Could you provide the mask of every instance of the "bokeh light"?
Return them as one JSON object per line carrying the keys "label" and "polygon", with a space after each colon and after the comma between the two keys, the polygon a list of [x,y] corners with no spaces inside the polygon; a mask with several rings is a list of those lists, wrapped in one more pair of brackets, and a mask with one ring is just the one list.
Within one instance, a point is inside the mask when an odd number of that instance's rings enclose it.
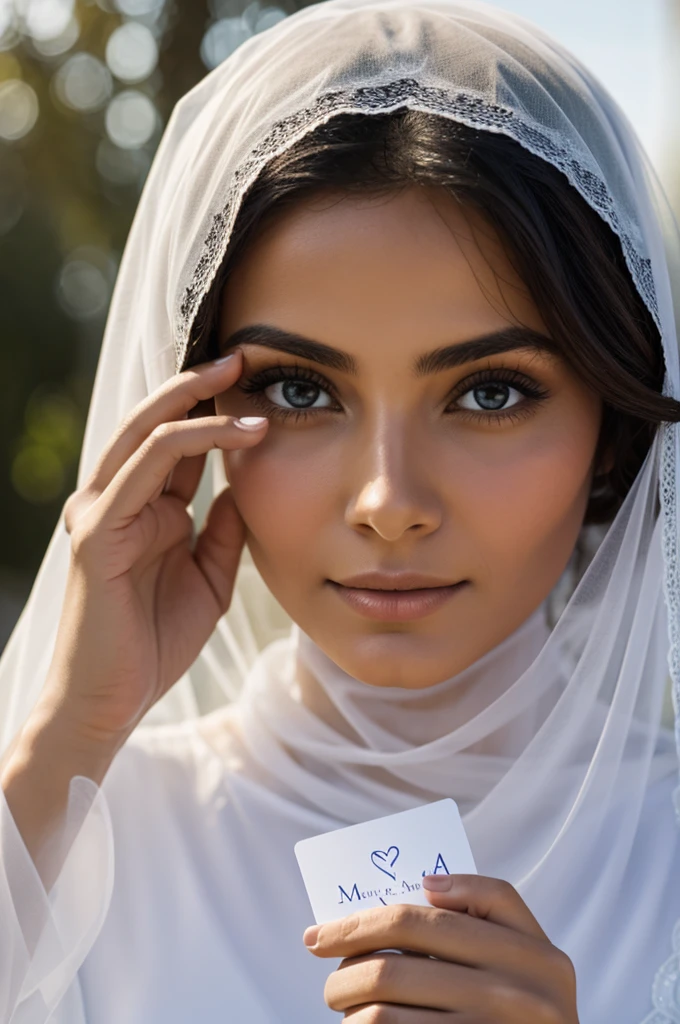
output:
{"label": "bokeh light", "polygon": [[104,314],[107,309],[116,270],[115,262],[111,255],[94,246],[82,246],[70,253],[63,265],[57,281],[57,298],[64,311],[75,320],[86,321]]}
{"label": "bokeh light", "polygon": [[109,104],[106,113],[106,129],[111,142],[122,148],[136,148],[144,145],[151,139],[158,125],[158,114],[152,99],[137,90],[125,90],[114,97]]}
{"label": "bokeh light", "polygon": [[[220,62],[244,41],[287,15],[276,6],[280,0],[71,0],[0,0],[0,295],[5,343],[0,349],[0,410],[5,447],[0,454],[0,500],[6,544],[0,555],[0,649],[8,634],[11,616],[6,608],[8,574],[15,573],[26,591],[51,535],[58,507],[76,485],[78,456],[101,341],[118,266],[133,216],[166,122],[179,100],[205,77],[207,69],[200,50],[203,38],[211,66]],[[286,0],[286,11],[294,11],[310,0]]]}
{"label": "bokeh light", "polygon": [[11,79],[0,83],[0,138],[10,141],[15,141],[22,138],[30,132],[37,120],[39,112],[38,98],[33,88],[26,83],[18,79]]}
{"label": "bokeh light", "polygon": [[93,55],[83,52],[72,55],[56,72],[53,79],[53,86],[56,96],[64,106],[80,112],[89,112],[101,109],[107,102],[112,92],[112,80],[108,68]]}
{"label": "bokeh light", "polygon": [[12,0],[0,0],[0,37],[14,24],[14,5]]}
{"label": "bokeh light", "polygon": [[30,444],[21,448],[14,458],[11,471],[11,480],[14,488],[25,501],[37,504],[54,500],[62,491],[64,484],[64,472],[62,463],[54,451],[46,445]]}
{"label": "bokeh light", "polygon": [[31,395],[26,406],[24,431],[14,456],[11,468],[12,484],[21,497],[32,504],[40,504],[52,501],[59,496],[64,486],[66,469],[77,458],[82,438],[82,416],[76,404],[70,396],[63,392],[41,385]]}
{"label": "bokeh light", "polygon": [[130,17],[140,17],[154,13],[163,7],[164,0],[115,0],[115,6],[121,13]]}
{"label": "bokeh light", "polygon": [[16,45],[20,37],[17,26],[15,13],[14,0],[0,0],[0,52],[9,49]]}
{"label": "bokeh light", "polygon": [[251,36],[251,29],[243,17],[227,17],[219,20],[210,26],[203,38],[200,51],[202,60],[208,69],[212,70],[225,60],[229,55]]}
{"label": "bokeh light", "polygon": [[137,83],[147,78],[154,70],[158,61],[158,46],[153,34],[145,25],[135,22],[128,22],[117,28],[109,38],[106,49],[106,61],[111,72],[120,80],[127,83]]}
{"label": "bokeh light", "polygon": [[72,18],[74,11],[74,0],[16,0],[16,5],[23,31],[35,41],[42,41],[56,38],[63,34]]}
{"label": "bokeh light", "polygon": [[259,0],[253,0],[245,8],[241,16],[233,16],[233,0],[209,0],[208,6],[215,20],[206,31],[201,44],[201,58],[205,66],[210,70],[214,69],[251,36],[272,27],[287,16],[286,12],[277,6],[260,6]]}
{"label": "bokeh light", "polygon": [[65,27],[62,32],[55,36],[44,39],[38,39],[34,38],[32,42],[34,50],[43,57],[52,58],[62,55],[72,48],[78,40],[80,33],[80,25],[78,19],[74,16],[70,20]]}
{"label": "bokeh light", "polygon": [[255,32],[258,33],[266,30],[272,27],[279,22],[287,17],[287,13],[280,8],[273,6],[263,7],[258,16],[255,25]]}

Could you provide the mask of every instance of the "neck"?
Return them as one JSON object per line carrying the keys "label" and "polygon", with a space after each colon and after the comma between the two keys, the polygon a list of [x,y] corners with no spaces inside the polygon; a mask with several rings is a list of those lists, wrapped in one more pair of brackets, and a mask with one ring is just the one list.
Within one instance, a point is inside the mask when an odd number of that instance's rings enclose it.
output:
{"label": "neck", "polygon": [[[309,712],[348,740],[363,743],[361,732],[355,725],[358,721],[353,712],[358,711],[361,719],[368,718],[378,725],[389,714],[391,731],[395,726],[395,711],[400,724],[398,732],[403,741],[410,744],[426,743],[440,735],[452,731],[502,694],[533,662],[549,635],[542,604],[517,630],[467,668],[429,688],[376,687],[356,679],[343,670],[324,653],[307,634],[299,630],[295,665],[296,697]],[[485,753],[492,737],[488,737],[474,752]]]}

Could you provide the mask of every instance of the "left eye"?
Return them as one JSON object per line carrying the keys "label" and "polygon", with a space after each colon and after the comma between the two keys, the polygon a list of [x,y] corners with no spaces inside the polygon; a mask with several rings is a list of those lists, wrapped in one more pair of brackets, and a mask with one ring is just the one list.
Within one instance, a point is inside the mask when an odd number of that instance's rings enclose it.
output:
{"label": "left eye", "polygon": [[[461,396],[458,400],[459,407],[474,411],[500,411],[511,407],[521,400],[523,396],[517,389],[499,381],[500,382],[489,382],[472,388]],[[510,403],[509,398],[514,398]]]}
{"label": "left eye", "polygon": [[[272,404],[277,405],[281,399],[290,405],[282,405],[283,408],[290,407],[297,409],[324,408],[332,406],[332,398],[317,384],[300,379],[287,379],[268,386],[262,390],[264,394]],[[315,400],[321,397],[328,399],[321,405],[315,405]]]}

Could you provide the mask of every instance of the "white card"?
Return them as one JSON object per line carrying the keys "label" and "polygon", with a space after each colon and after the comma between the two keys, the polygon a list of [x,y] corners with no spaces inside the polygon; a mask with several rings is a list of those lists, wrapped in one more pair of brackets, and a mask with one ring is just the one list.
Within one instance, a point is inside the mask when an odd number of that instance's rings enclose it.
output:
{"label": "white card", "polygon": [[477,870],[457,806],[453,799],[448,798],[410,810],[351,826],[299,841],[294,848],[317,925],[370,907],[402,903],[429,905],[421,884],[424,874],[476,874]]}

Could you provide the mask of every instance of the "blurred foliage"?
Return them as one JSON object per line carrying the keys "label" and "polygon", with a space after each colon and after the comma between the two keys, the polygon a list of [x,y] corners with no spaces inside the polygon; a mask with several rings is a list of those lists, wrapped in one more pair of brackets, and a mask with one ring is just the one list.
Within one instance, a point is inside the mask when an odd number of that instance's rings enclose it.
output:
{"label": "blurred foliage", "polygon": [[[17,611],[39,566],[64,501],[75,487],[79,452],[112,287],[136,204],[164,127],[177,100],[251,34],[266,29],[304,4],[286,0],[277,6],[217,0],[0,0],[0,302],[2,311],[0,353],[0,413],[4,442],[0,450],[0,590],[17,592]],[[12,623],[0,627],[6,635]]]}

